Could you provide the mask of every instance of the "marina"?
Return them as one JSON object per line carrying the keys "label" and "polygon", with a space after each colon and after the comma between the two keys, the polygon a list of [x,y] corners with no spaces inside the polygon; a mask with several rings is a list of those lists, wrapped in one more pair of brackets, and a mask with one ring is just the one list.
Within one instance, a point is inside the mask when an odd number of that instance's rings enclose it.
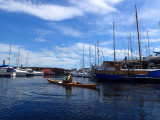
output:
{"label": "marina", "polygon": [[160,29],[160,19],[159,9],[160,1],[138,0],[131,1],[127,0],[50,0],[0,0],[0,16],[1,20],[0,25],[0,120],[159,120],[160,116],[160,41],[159,37]]}

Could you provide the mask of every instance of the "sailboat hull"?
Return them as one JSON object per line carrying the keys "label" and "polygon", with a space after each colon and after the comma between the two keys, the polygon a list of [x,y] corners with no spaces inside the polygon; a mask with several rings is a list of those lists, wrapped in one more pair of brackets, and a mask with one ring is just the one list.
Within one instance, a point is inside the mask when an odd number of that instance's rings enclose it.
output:
{"label": "sailboat hull", "polygon": [[138,78],[138,79],[143,78],[151,79],[154,78],[159,78],[160,80],[160,70],[148,69],[150,70],[144,70],[146,71],[142,70],[137,70],[129,71],[125,70],[127,71],[123,71],[115,72],[114,74],[113,70],[111,74],[111,71],[99,71],[95,73],[97,78],[99,79],[106,80],[113,80],[113,81],[117,80],[121,80],[127,77],[134,77],[135,79]]}

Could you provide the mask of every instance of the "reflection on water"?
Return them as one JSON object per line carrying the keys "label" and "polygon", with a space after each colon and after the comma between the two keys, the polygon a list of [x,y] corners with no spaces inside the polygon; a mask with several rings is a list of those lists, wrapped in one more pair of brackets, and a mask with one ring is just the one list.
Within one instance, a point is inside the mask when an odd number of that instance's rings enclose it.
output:
{"label": "reflection on water", "polygon": [[[123,120],[125,119],[134,120],[141,120],[143,119],[148,120],[155,119],[153,120],[159,119],[160,115],[160,84],[149,84],[115,83],[110,83],[100,82],[97,89],[92,89],[77,87],[69,87],[53,84],[48,83],[47,78],[38,77],[38,78],[21,78],[0,78],[0,119],[14,119],[18,120],[25,119],[42,119],[46,120],[53,119],[106,119],[114,120],[113,119]],[[93,83],[98,82],[94,79],[82,78],[73,78],[73,80],[83,83]],[[52,76],[52,79],[61,80],[65,79],[65,76]]]}
{"label": "reflection on water", "polygon": [[70,86],[66,86],[66,91],[67,95],[70,95],[72,92],[72,87]]}

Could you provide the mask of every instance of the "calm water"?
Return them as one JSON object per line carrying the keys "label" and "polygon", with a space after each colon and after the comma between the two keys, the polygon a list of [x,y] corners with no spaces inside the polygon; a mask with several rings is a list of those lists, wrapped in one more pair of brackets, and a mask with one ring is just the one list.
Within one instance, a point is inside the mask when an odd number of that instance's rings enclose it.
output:
{"label": "calm water", "polygon": [[[158,120],[160,117],[160,85],[156,84],[142,84],[120,83],[100,83],[97,89],[90,89],[78,87],[72,87],[68,88],[59,85],[48,83],[47,78],[37,77],[39,78],[0,78],[0,120],[13,120],[11,119],[20,120],[50,120],[48,119],[69,120],[73,119],[80,120],[86,119],[115,120]],[[74,78],[75,81],[86,83],[94,83],[97,81],[93,79]],[[52,78],[59,80],[64,78],[63,76],[61,77]]]}

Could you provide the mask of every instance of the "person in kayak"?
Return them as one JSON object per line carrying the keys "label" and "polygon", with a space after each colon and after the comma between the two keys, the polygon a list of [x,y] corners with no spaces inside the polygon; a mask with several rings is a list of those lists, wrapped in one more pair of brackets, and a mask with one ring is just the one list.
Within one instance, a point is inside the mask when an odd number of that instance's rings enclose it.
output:
{"label": "person in kayak", "polygon": [[72,77],[70,73],[68,73],[68,75],[66,79],[67,84],[68,83],[71,83],[72,81]]}

